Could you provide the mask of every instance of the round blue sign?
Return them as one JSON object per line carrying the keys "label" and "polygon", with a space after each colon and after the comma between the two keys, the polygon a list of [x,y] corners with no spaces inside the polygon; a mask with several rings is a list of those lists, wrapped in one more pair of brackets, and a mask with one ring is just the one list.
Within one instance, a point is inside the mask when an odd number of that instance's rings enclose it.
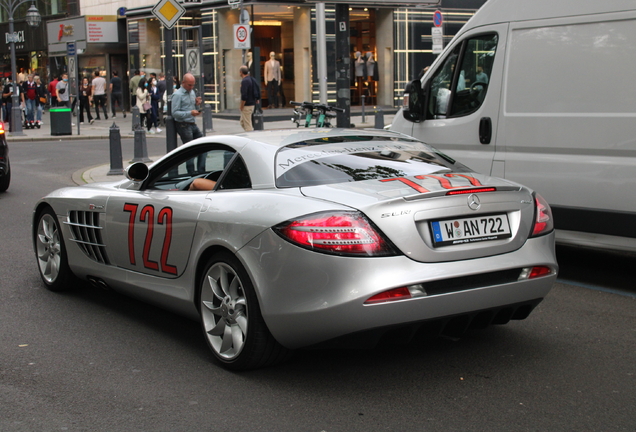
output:
{"label": "round blue sign", "polygon": [[433,17],[434,26],[439,27],[442,25],[443,21],[443,19],[441,11],[438,10],[434,12]]}

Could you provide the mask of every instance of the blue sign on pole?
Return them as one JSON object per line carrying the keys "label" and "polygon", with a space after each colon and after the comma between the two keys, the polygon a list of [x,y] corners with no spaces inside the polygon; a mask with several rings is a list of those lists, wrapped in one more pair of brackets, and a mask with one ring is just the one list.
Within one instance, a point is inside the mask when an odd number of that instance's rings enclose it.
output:
{"label": "blue sign on pole", "polygon": [[443,21],[443,16],[441,11],[437,10],[436,10],[433,15],[433,22],[435,26],[435,27],[439,27],[442,25]]}
{"label": "blue sign on pole", "polygon": [[67,42],[67,56],[75,56],[76,54],[76,47],[75,42]]}

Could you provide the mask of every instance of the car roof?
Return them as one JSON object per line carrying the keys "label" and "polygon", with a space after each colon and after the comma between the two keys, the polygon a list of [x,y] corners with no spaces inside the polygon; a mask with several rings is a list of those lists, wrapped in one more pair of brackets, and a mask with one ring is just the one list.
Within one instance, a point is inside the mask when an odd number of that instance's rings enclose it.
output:
{"label": "car roof", "polygon": [[305,128],[307,129],[287,129],[249,132],[235,135],[242,137],[278,148],[297,143],[319,139],[323,138],[327,139],[341,137],[371,137],[401,138],[413,140],[413,138],[399,133],[376,129],[313,128],[315,129]]}

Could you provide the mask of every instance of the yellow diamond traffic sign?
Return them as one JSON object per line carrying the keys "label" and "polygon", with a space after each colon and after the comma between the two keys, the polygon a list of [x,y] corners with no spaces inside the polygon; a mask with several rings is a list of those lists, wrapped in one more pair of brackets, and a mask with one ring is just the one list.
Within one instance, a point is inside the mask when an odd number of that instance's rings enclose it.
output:
{"label": "yellow diamond traffic sign", "polygon": [[185,8],[175,0],[160,0],[154,7],[152,10],[153,15],[159,19],[165,28],[169,30],[172,29],[177,22],[186,12]]}

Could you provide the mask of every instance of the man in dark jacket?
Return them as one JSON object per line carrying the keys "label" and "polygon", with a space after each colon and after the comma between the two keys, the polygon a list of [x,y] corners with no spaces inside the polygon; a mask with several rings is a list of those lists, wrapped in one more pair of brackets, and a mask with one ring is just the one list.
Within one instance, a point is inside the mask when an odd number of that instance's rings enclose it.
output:
{"label": "man in dark jacket", "polygon": [[249,68],[244,65],[240,67],[239,72],[242,79],[241,84],[241,96],[240,109],[241,115],[240,120],[240,124],[245,131],[253,131],[254,129],[252,123],[252,116],[260,91],[256,82],[249,74]]}

